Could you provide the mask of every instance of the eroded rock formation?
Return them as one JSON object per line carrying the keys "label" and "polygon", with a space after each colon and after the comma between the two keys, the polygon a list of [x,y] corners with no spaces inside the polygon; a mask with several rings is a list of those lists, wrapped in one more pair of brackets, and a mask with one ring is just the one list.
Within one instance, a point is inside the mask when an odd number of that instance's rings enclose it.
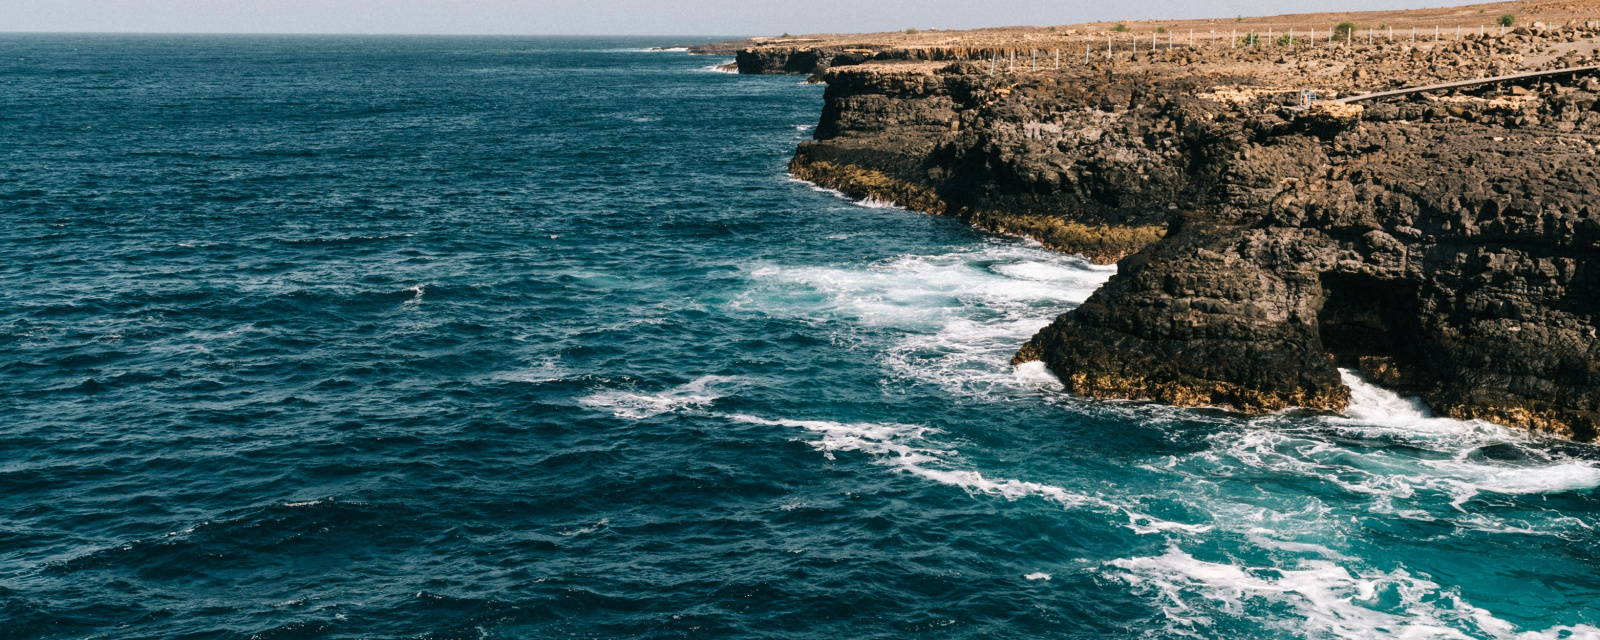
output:
{"label": "eroded rock formation", "polygon": [[925,212],[954,215],[989,229],[1031,236],[1052,247],[1120,265],[1118,275],[1080,307],[1062,315],[1019,350],[1016,362],[1042,360],[1076,393],[1259,412],[1291,406],[1341,411],[1350,399],[1337,368],[1358,368],[1380,384],[1419,395],[1445,416],[1486,419],[1588,441],[1600,425],[1600,347],[1595,328],[1600,306],[1600,181],[1596,151],[1600,138],[1600,81],[1581,75],[1409,96],[1360,106],[1325,105],[1298,111],[1299,88],[1317,88],[1326,96],[1520,70],[1591,64],[1593,32],[1571,29],[1465,38],[1426,46],[1352,46],[1209,52],[1174,48],[1119,61],[1024,73],[995,73],[983,62],[872,62],[827,70],[825,108],[814,141],[801,145],[791,166],[797,176],[862,197],[877,197]]}

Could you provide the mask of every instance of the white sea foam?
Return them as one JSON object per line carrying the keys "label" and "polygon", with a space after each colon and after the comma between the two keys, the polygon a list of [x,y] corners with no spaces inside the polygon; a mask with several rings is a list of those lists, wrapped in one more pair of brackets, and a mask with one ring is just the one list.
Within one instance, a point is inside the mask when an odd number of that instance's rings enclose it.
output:
{"label": "white sea foam", "polygon": [[[862,199],[856,199],[839,190],[823,187],[809,181],[798,178],[788,173],[787,180],[805,185],[813,191],[829,194],[858,206],[875,209],[889,209],[905,211],[906,209],[892,201],[884,200],[874,197],[869,197]],[[802,132],[810,129],[813,125],[798,125],[797,129]]]}
{"label": "white sea foam", "polygon": [[819,436],[811,445],[831,459],[836,452],[860,452],[872,455],[874,462],[932,481],[961,488],[970,493],[994,495],[1013,500],[1029,497],[1042,497],[1070,508],[1099,503],[1099,499],[1052,485],[1011,479],[991,479],[976,470],[951,468],[960,464],[957,450],[941,448],[924,437],[939,430],[924,426],[889,423],[845,423],[815,420],[772,420],[746,415],[728,415],[730,419],[745,423],[805,429]]}
{"label": "white sea foam", "polygon": [[1013,374],[1019,386],[1030,386],[1045,389],[1059,390],[1064,387],[1060,380],[1051,372],[1043,362],[1035,361],[1020,364],[1013,367]]}
{"label": "white sea foam", "polygon": [[[1308,637],[1496,638],[1593,637],[1600,631],[1586,626],[1524,631],[1463,599],[1455,589],[1386,565],[1381,570],[1342,547],[1351,538],[1362,538],[1363,521],[1386,518],[1449,522],[1459,531],[1525,535],[1592,535],[1593,524],[1552,511],[1485,510],[1472,499],[1488,493],[1503,496],[1585,491],[1600,485],[1600,470],[1593,461],[1563,458],[1535,437],[1488,423],[1435,418],[1419,400],[1404,398],[1344,372],[1354,400],[1345,415],[1317,417],[1288,413],[1219,425],[1203,450],[1143,466],[1145,470],[1178,478],[1154,478],[1158,499],[1208,514],[1215,528],[1242,537],[1248,552],[1213,561],[1199,560],[1179,546],[1196,533],[1185,530],[1163,556],[1124,558],[1108,564],[1105,572],[1151,600],[1168,622],[1170,634],[1209,637],[1243,622],[1268,625],[1263,634]],[[1263,491],[1260,478],[1272,478],[1274,485],[1317,487],[1319,482],[1357,503],[1325,503],[1318,492]],[[1483,456],[1483,447],[1510,449],[1515,455]],[[1151,413],[1142,407],[1124,411]]]}
{"label": "white sea foam", "polygon": [[763,307],[765,311],[813,319],[825,316],[852,321],[863,329],[886,326],[902,329],[897,339],[885,348],[882,358],[895,377],[930,382],[956,393],[982,395],[998,389],[1060,389],[1059,382],[1040,365],[1031,364],[1015,369],[1007,365],[1016,348],[1057,315],[1090,296],[1115,270],[1096,266],[1080,258],[1061,255],[1026,242],[997,238],[974,249],[935,255],[906,255],[868,264],[809,267],[762,266],[751,273],[760,286],[739,303]]}
{"label": "white sea foam", "polygon": [[[1392,498],[1409,498],[1420,492],[1437,492],[1451,496],[1451,502],[1459,511],[1465,503],[1483,492],[1507,495],[1551,493],[1589,489],[1600,486],[1600,466],[1593,461],[1556,458],[1545,452],[1535,437],[1483,421],[1465,421],[1433,417],[1421,400],[1403,397],[1374,385],[1350,371],[1341,371],[1345,383],[1352,389],[1352,403],[1346,415],[1325,419],[1337,434],[1389,442],[1404,442],[1409,450],[1428,452],[1421,456],[1396,452],[1387,447],[1357,450],[1327,442],[1313,442],[1297,445],[1302,470],[1328,477],[1347,490]],[[1524,453],[1524,460],[1506,461],[1487,460],[1472,456],[1479,449],[1493,446],[1509,447]]]}
{"label": "white sea foam", "polygon": [[1443,444],[1478,444],[1519,439],[1504,427],[1481,421],[1463,421],[1446,418],[1435,418],[1420,398],[1402,396],[1373,384],[1358,374],[1346,369],[1340,369],[1342,381],[1351,389],[1351,403],[1343,416],[1329,418],[1328,422],[1350,433],[1370,437],[1394,437],[1417,441],[1431,440]]}
{"label": "white sea foam", "polygon": [[[1220,619],[1253,618],[1271,631],[1293,637],[1459,639],[1488,638],[1596,638],[1600,630],[1586,625],[1537,631],[1519,631],[1514,625],[1464,600],[1456,591],[1402,569],[1357,572],[1331,560],[1305,559],[1288,566],[1251,567],[1201,560],[1173,546],[1163,555],[1117,559],[1106,566],[1105,576],[1128,584],[1134,591],[1159,603],[1172,634],[1212,637]],[[1294,613],[1289,617],[1270,615],[1271,611],[1286,607]]]}
{"label": "white sea foam", "polygon": [[1052,579],[1051,574],[1040,572],[1034,572],[1024,576],[1024,578],[1031,581],[1036,580],[1041,580],[1048,581]]}
{"label": "white sea foam", "polygon": [[879,199],[875,197],[868,197],[855,202],[857,205],[868,208],[893,209],[905,209],[892,201]]}
{"label": "white sea foam", "polygon": [[[1367,501],[1362,513],[1420,519],[1455,518],[1460,526],[1487,531],[1525,532],[1542,528],[1549,533],[1589,528],[1579,520],[1551,516],[1538,523],[1499,520],[1496,516],[1473,512],[1468,503],[1483,494],[1522,495],[1580,491],[1600,487],[1600,466],[1596,462],[1554,455],[1535,437],[1492,424],[1433,417],[1419,401],[1398,396],[1345,371],[1345,381],[1352,389],[1352,404],[1345,415],[1314,419],[1284,414],[1249,421],[1241,428],[1223,429],[1210,437],[1210,445],[1202,452],[1171,460],[1159,470],[1209,482],[1256,477],[1264,473],[1325,483],[1353,496],[1364,496]],[[1508,461],[1480,454],[1486,448],[1502,448],[1518,453]],[[1230,508],[1225,497],[1215,496],[1203,508],[1214,514]],[[1437,505],[1449,505],[1457,516],[1437,510]],[[1184,500],[1204,500],[1203,494],[1189,494]]]}
{"label": "white sea foam", "polygon": [[703,407],[715,401],[722,394],[714,387],[737,381],[737,378],[725,376],[703,376],[690,382],[659,393],[651,394],[620,390],[607,390],[579,399],[579,404],[599,409],[610,410],[615,417],[630,419],[642,419],[691,407]]}
{"label": "white sea foam", "polygon": [[[986,473],[939,440],[937,431],[913,425],[856,424],[738,417],[745,421],[805,429],[809,443],[830,458],[843,451],[866,453],[871,462],[980,496],[1046,499],[1070,509],[1105,513],[1111,522],[1142,536],[1164,537],[1177,546],[1215,540],[1218,530],[1246,549],[1241,556],[1202,562],[1175,545],[1165,556],[1122,558],[1105,571],[1156,602],[1176,633],[1209,637],[1244,620],[1270,624],[1268,635],[1324,637],[1540,637],[1564,632],[1580,638],[1595,630],[1585,627],[1526,632],[1461,599],[1456,590],[1389,564],[1375,568],[1346,546],[1371,519],[1447,520],[1459,530],[1550,535],[1593,535],[1587,521],[1555,512],[1487,510],[1474,498],[1580,491],[1600,486],[1600,467],[1591,461],[1557,457],[1535,438],[1491,424],[1433,417],[1420,401],[1396,395],[1345,372],[1354,400],[1345,415],[1316,417],[1293,411],[1257,418],[1136,403],[1077,403],[1055,393],[1047,397],[1074,412],[1151,424],[1172,424],[1175,433],[1207,434],[1200,449],[1130,469],[1124,483],[1106,493]],[[1015,349],[1055,316],[1087,298],[1116,271],[1021,242],[997,239],[967,251],[896,257],[868,264],[798,267],[763,265],[750,270],[757,286],[739,302],[767,313],[842,324],[858,345],[876,345],[892,378],[934,383],[956,394],[975,395],[1061,389],[1061,384],[1042,363],[1006,366]],[[1204,513],[1200,523],[1172,521],[1148,513]],[[1512,447],[1521,455],[1484,454],[1491,447]],[[1273,485],[1311,487],[1307,492],[1269,488]],[[1225,616],[1235,619],[1223,628],[1211,626]]]}
{"label": "white sea foam", "polygon": [[932,482],[960,488],[970,494],[1001,497],[1013,501],[1026,498],[1042,498],[1069,509],[1087,509],[1108,514],[1126,523],[1122,525],[1140,535],[1162,532],[1201,533],[1211,530],[1210,526],[1172,522],[1143,513],[1135,508],[1096,496],[1054,485],[1017,479],[990,477],[972,468],[955,450],[929,439],[941,431],[926,426],[890,423],[845,423],[815,420],[772,420],[748,415],[734,414],[723,417],[743,423],[804,429],[821,437],[808,443],[831,460],[837,452],[858,452],[870,455],[873,462]]}

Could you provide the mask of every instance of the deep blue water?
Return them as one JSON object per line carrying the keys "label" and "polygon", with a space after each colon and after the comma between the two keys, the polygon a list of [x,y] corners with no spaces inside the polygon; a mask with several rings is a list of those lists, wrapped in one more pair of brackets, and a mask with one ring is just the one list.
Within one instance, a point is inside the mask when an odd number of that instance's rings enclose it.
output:
{"label": "deep blue water", "polygon": [[819,116],[822,89],[790,77],[739,77],[706,70],[719,60],[641,49],[672,41],[631,39],[0,36],[0,638],[713,638],[1314,637],[1492,638],[1600,636],[1600,457],[1589,447],[1528,438],[1493,426],[1428,418],[1415,404],[1360,383],[1350,416],[1277,415],[1260,418],[1072,398],[1035,364],[1013,372],[1006,359],[1038,327],[1085,297],[1112,271],[940,218],[854,203],[787,178],[784,164]]}

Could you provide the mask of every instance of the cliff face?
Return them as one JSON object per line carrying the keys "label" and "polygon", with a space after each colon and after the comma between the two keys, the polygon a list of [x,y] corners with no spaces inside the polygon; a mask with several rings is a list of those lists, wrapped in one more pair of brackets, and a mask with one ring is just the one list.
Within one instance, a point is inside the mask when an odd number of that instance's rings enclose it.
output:
{"label": "cliff face", "polygon": [[869,51],[851,51],[836,47],[778,47],[774,48],[744,48],[737,51],[735,63],[740,74],[794,74],[817,75],[834,66],[844,66],[860,64],[870,59],[873,54]]}
{"label": "cliff face", "polygon": [[[1268,55],[1197,69],[1195,52],[1161,52],[1134,62],[1029,74],[994,74],[981,64],[879,63],[832,69],[816,141],[801,145],[791,166],[797,177],[932,213],[956,215],[989,229],[1032,236],[1050,246],[1105,262],[1120,260],[1118,274],[1083,305],[1063,315],[1019,350],[1016,361],[1043,360],[1075,392],[1096,397],[1149,399],[1185,406],[1218,405],[1255,413],[1292,406],[1341,411],[1350,400],[1336,367],[1359,368],[1380,384],[1420,395],[1442,415],[1489,420],[1589,440],[1600,425],[1600,348],[1595,325],[1600,308],[1600,178],[1596,178],[1600,83],[1583,75],[1414,96],[1370,104],[1294,110],[1294,83],[1395,85],[1507,70],[1536,34],[1431,47]],[[1574,52],[1546,66],[1583,63]]]}
{"label": "cliff face", "polygon": [[1139,88],[1128,82],[1064,82],[1047,76],[1027,85],[989,75],[975,63],[907,63],[836,67],[823,76],[828,84],[823,113],[813,142],[801,144],[790,167],[794,175],[861,197],[874,197],[930,213],[954,215],[987,229],[1030,236],[1055,249],[1087,255],[1099,263],[1112,263],[1162,237],[1166,218],[1184,198],[1186,154],[1158,134],[1176,125],[1156,108],[1126,109]]}
{"label": "cliff face", "polygon": [[1308,132],[1268,114],[1244,121],[1230,153],[1216,164],[1215,190],[1161,242],[1123,263],[1118,275],[1082,307],[1057,319],[1019,352],[1018,360],[1042,359],[1080,393],[1105,397],[1150,398],[1182,405],[1225,405],[1249,411],[1275,410],[1290,405],[1339,410],[1349,401],[1334,366],[1358,368],[1383,385],[1422,395],[1435,410],[1458,418],[1480,418],[1592,440],[1600,413],[1600,345],[1595,338],[1595,318],[1600,309],[1600,277],[1592,260],[1600,246],[1600,214],[1594,144],[1580,137],[1562,138],[1558,129],[1599,132],[1594,93],[1552,87],[1539,110],[1557,125],[1512,128],[1378,106],[1364,121],[1338,132]]}

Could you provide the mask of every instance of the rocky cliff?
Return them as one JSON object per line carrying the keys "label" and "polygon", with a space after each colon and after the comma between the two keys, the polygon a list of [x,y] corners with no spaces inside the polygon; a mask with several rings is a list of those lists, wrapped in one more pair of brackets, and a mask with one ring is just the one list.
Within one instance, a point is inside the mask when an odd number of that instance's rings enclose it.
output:
{"label": "rocky cliff", "polygon": [[1064,314],[1020,349],[1016,362],[1042,360],[1077,394],[1261,412],[1292,406],[1341,411],[1350,399],[1336,368],[1355,367],[1383,385],[1420,395],[1440,414],[1500,422],[1586,440],[1600,427],[1600,351],[1595,322],[1600,309],[1600,186],[1595,153],[1600,139],[1600,83],[1584,74],[1407,96],[1360,106],[1325,104],[1297,111],[1301,88],[1319,88],[1322,97],[1527,69],[1588,64],[1595,33],[1579,28],[1484,35],[1434,43],[1197,50],[1180,47],[1038,71],[992,72],[988,63],[872,62],[826,70],[825,107],[814,141],[800,146],[790,167],[797,176],[862,197],[876,197],[929,213],[955,215],[988,229],[1031,236],[1051,247],[1119,265],[1118,275],[1080,307]]}

